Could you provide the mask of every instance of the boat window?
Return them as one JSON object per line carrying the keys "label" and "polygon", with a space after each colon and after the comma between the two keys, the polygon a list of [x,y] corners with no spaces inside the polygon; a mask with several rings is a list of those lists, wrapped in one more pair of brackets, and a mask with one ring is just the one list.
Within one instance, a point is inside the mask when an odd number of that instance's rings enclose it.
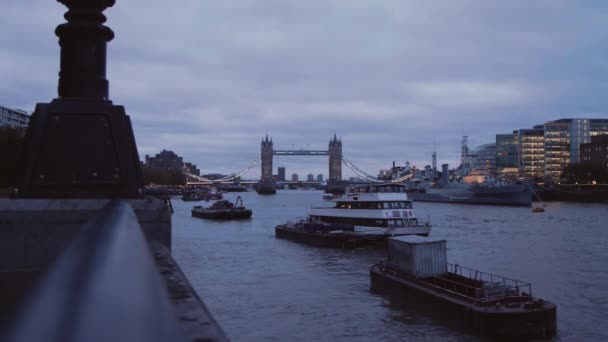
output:
{"label": "boat window", "polygon": [[396,227],[402,227],[404,226],[403,221],[404,220],[396,220]]}
{"label": "boat window", "polygon": [[373,186],[369,187],[369,192],[377,192],[377,187]]}
{"label": "boat window", "polygon": [[388,202],[384,202],[383,204],[383,208],[386,209],[390,209],[390,203]]}
{"label": "boat window", "polygon": [[395,227],[395,220],[388,220],[388,226],[391,227]]}
{"label": "boat window", "polygon": [[415,218],[411,219],[411,220],[414,226],[417,226],[418,224],[418,222],[416,218]]}

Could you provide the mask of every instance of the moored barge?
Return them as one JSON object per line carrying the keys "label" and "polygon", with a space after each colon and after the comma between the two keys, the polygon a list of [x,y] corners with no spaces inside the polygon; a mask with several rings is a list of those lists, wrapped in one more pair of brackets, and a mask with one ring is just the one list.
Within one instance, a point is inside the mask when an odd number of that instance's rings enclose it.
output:
{"label": "moored barge", "polygon": [[556,304],[532,297],[532,284],[447,263],[445,240],[437,241],[422,241],[406,237],[389,239],[388,259],[371,267],[370,272],[372,291],[387,294],[404,305],[411,306],[419,305],[431,309],[432,313],[476,332],[496,339],[513,340],[521,340],[553,337],[556,333]]}
{"label": "moored barge", "polygon": [[226,200],[221,200],[216,202],[212,205],[210,207],[194,206],[191,212],[193,217],[216,220],[228,220],[249,219],[252,215],[252,210],[244,207],[242,203],[242,199],[239,196],[234,204]]}

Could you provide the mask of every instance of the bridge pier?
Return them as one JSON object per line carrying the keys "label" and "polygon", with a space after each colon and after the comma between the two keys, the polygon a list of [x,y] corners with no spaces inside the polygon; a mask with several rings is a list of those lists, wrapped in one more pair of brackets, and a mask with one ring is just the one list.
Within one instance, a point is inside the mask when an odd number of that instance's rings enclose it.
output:
{"label": "bridge pier", "polygon": [[261,141],[261,176],[260,181],[257,185],[256,191],[260,194],[276,194],[276,184],[273,178],[273,143],[271,138],[270,140],[267,134],[265,138]]}

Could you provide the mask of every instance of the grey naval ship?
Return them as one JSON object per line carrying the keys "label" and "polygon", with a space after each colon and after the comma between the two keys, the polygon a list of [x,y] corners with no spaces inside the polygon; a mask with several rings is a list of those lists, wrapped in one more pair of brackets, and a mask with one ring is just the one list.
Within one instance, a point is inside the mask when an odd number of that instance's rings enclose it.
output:
{"label": "grey naval ship", "polygon": [[499,184],[480,184],[452,183],[443,187],[433,187],[415,188],[409,189],[408,194],[409,198],[415,201],[438,202],[478,204],[521,206],[530,206],[533,194],[529,185],[525,183]]}

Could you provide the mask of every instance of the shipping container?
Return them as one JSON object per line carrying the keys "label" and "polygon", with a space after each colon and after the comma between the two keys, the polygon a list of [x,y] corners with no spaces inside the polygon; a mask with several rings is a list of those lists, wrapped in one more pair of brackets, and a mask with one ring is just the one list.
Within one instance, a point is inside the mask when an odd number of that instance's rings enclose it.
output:
{"label": "shipping container", "polygon": [[389,238],[388,259],[388,263],[400,271],[416,277],[426,277],[439,275],[447,272],[446,240],[439,240],[431,241],[426,238],[410,236]]}

